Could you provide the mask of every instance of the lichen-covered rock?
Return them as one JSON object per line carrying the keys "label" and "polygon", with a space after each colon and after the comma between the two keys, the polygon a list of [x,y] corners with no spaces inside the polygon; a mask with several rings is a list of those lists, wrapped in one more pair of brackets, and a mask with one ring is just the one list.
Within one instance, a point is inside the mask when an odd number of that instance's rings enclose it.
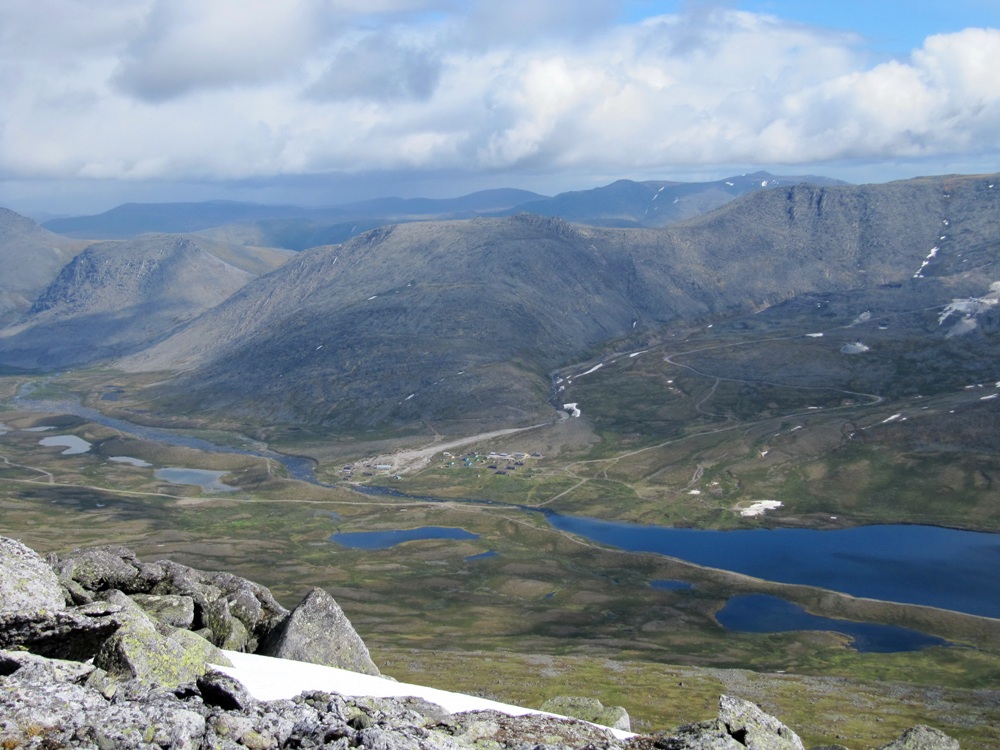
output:
{"label": "lichen-covered rock", "polygon": [[140,575],[140,563],[134,553],[125,547],[111,545],[74,550],[57,561],[55,569],[58,574],[77,583],[86,590],[91,592],[115,589],[128,593],[132,593],[141,590]]}
{"label": "lichen-covered rock", "polygon": [[189,596],[193,599],[195,607],[195,625],[199,627],[206,625],[205,620],[208,608],[220,600],[224,600],[230,616],[241,622],[247,633],[247,642],[250,647],[268,635],[275,626],[287,616],[288,610],[281,606],[267,588],[246,579],[227,573],[202,571],[167,561],[160,561],[161,577],[149,591],[155,594],[172,594]]}
{"label": "lichen-covered rock", "polygon": [[225,710],[244,710],[258,703],[240,682],[234,678],[221,672],[210,670],[197,679],[197,686],[206,705],[219,707]]}
{"label": "lichen-covered rock", "polygon": [[720,700],[719,720],[725,724],[730,734],[751,750],[804,750],[804,746],[799,736],[776,718],[766,713],[753,703],[734,697],[723,695]]}
{"label": "lichen-covered rock", "polygon": [[170,595],[132,594],[130,598],[135,602],[149,615],[154,619],[167,625],[178,628],[190,629],[194,622],[194,601],[190,596]]}
{"label": "lichen-covered rock", "polygon": [[452,721],[451,735],[463,746],[512,748],[534,747],[605,748],[621,746],[609,731],[582,721],[559,719],[535,714],[516,717],[493,711],[475,711],[455,715]]}
{"label": "lichen-covered rock", "polygon": [[657,740],[656,746],[665,750],[804,750],[804,746],[799,736],[773,716],[766,713],[753,703],[723,694],[720,698],[720,706],[718,719],[683,726],[670,735]]}
{"label": "lichen-covered rock", "polygon": [[960,745],[958,741],[942,732],[933,728],[923,725],[919,725],[905,731],[898,739],[888,744],[881,746],[878,750],[959,750]]}
{"label": "lichen-covered rock", "polygon": [[203,637],[191,631],[182,629],[176,629],[167,634],[167,637],[177,642],[184,648],[200,652],[207,663],[222,666],[232,666],[231,662],[221,650]]}
{"label": "lichen-covered rock", "polygon": [[[252,650],[289,613],[277,601],[266,587],[227,572],[207,572],[169,561],[142,563],[131,550],[116,545],[75,550],[58,561],[55,567],[61,581],[74,602],[81,603],[110,590],[120,590],[150,608],[162,606],[154,597],[182,597],[191,601],[191,623],[186,622],[188,605],[186,600],[174,614],[163,608],[156,612],[157,617],[174,626],[192,629],[205,627],[206,612],[220,601],[224,601],[228,611],[227,617],[238,621],[246,632],[245,644],[233,648]],[[224,634],[213,640],[232,644],[241,628],[237,625],[226,625]],[[175,603],[166,598],[161,604]]]}
{"label": "lichen-covered rock", "polygon": [[57,577],[47,563],[35,552],[18,541],[0,536],[0,613],[12,612],[24,609],[41,610],[51,610],[64,609],[66,602],[65,595]]}
{"label": "lichen-covered rock", "polygon": [[623,707],[619,706],[606,707],[598,700],[594,698],[569,696],[558,696],[548,700],[539,707],[541,711],[579,719],[604,726],[625,731],[631,731],[629,715]]}
{"label": "lichen-covered rock", "polygon": [[82,683],[97,669],[93,665],[76,661],[53,659],[22,651],[0,651],[0,676],[9,676],[16,673],[19,681],[50,682],[65,682]]}
{"label": "lichen-covered rock", "polygon": [[21,648],[42,656],[61,659],[83,661],[93,657],[103,642],[121,627],[120,607],[100,602],[64,610],[23,610],[0,614],[0,649]]}
{"label": "lichen-covered rock", "polygon": [[219,598],[207,605],[203,616],[205,624],[212,634],[212,642],[220,648],[235,651],[253,650],[248,648],[249,636],[246,626],[238,618],[234,617],[230,610],[228,600],[224,598]]}
{"label": "lichen-covered rock", "polygon": [[94,665],[104,670],[113,678],[121,680],[135,680],[141,684],[170,688],[194,681],[208,669],[204,650],[163,635],[157,631],[155,624],[142,610],[121,592],[113,592],[108,598],[111,602],[122,606],[122,626],[102,643],[94,658]]}
{"label": "lichen-covered rock", "polygon": [[371,675],[380,675],[379,670],[371,659],[368,649],[335,600],[326,591],[315,587],[261,645],[257,652],[265,655],[331,666]]}

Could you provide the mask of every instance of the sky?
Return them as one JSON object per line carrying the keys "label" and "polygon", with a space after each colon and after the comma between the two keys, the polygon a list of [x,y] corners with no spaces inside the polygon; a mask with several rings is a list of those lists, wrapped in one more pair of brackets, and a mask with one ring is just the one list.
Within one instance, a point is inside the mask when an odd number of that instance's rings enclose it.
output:
{"label": "sky", "polygon": [[934,174],[1000,172],[1000,0],[293,0],[2,0],[0,15],[0,205],[34,216],[99,212],[124,202],[231,200],[328,206],[377,196],[450,197],[488,188],[517,187],[547,194],[602,185],[617,179],[712,180],[761,168],[782,175],[819,174],[861,184]]}

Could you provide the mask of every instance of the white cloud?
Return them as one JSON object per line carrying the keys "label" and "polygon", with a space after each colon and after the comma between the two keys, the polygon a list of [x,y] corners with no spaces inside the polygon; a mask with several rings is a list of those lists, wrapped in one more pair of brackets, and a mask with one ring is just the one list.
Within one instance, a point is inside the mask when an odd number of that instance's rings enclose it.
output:
{"label": "white cloud", "polygon": [[763,15],[715,8],[619,26],[608,22],[615,3],[511,0],[503,5],[483,1],[467,7],[448,0],[288,0],[279,4],[264,0],[8,0],[0,8],[0,78],[6,101],[0,112],[0,174],[8,179],[59,178],[222,180],[319,173],[388,170],[577,172],[620,175],[734,164],[804,165],[848,159],[993,158],[1000,152],[1000,29],[975,29],[930,37],[905,60],[873,60],[858,37]]}
{"label": "white cloud", "polygon": [[153,101],[168,99],[193,90],[259,83],[280,77],[299,64],[304,53],[312,49],[322,38],[324,16],[321,0],[285,0],[279,3],[263,0],[157,0],[147,14],[142,31],[133,39],[114,78],[129,94]]}
{"label": "white cloud", "polygon": [[423,45],[402,42],[391,33],[374,32],[352,39],[334,52],[326,69],[307,91],[309,95],[322,100],[336,101],[356,98],[390,102],[395,99],[428,99],[435,90],[440,76],[441,64],[438,52]]}

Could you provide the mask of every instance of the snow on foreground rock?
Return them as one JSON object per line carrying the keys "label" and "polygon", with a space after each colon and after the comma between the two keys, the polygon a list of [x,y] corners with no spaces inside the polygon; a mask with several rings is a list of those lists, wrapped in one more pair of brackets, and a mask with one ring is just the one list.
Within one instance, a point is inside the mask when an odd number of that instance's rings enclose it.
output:
{"label": "snow on foreground rock", "polygon": [[[415,697],[440,706],[450,713],[490,710],[511,716],[540,715],[566,719],[566,717],[468,695],[412,684],[403,683],[388,679],[325,666],[236,652],[224,652],[233,666],[216,666],[218,670],[231,676],[243,684],[252,696],[259,700],[291,699],[303,691],[323,691],[353,697],[398,698]],[[634,737],[633,733],[607,727],[619,739]]]}

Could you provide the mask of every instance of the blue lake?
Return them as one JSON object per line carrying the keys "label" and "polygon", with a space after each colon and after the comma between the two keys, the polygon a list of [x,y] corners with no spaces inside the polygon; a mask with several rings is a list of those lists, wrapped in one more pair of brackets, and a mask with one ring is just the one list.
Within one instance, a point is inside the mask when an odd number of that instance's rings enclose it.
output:
{"label": "blue lake", "polygon": [[810,614],[797,605],[777,597],[761,594],[732,597],[716,615],[716,620],[728,630],[758,633],[767,633],[808,630],[837,632],[852,638],[852,647],[859,652],[871,652],[886,653],[918,650],[929,647],[950,645],[945,640],[909,629],[896,626],[856,622],[822,617]]}
{"label": "blue lake", "polygon": [[827,531],[797,529],[713,531],[647,526],[546,513],[547,521],[555,528],[582,536],[592,541],[629,551],[659,553],[701,565],[737,572],[772,581],[817,586],[861,597],[932,606],[989,617],[1000,617],[1000,535],[916,525],[882,525]]}
{"label": "blue lake", "polygon": [[334,534],[327,538],[333,542],[350,548],[370,550],[385,549],[405,542],[430,539],[478,539],[479,535],[455,527],[438,527],[431,526],[402,530],[393,530],[362,532],[348,532]]}

